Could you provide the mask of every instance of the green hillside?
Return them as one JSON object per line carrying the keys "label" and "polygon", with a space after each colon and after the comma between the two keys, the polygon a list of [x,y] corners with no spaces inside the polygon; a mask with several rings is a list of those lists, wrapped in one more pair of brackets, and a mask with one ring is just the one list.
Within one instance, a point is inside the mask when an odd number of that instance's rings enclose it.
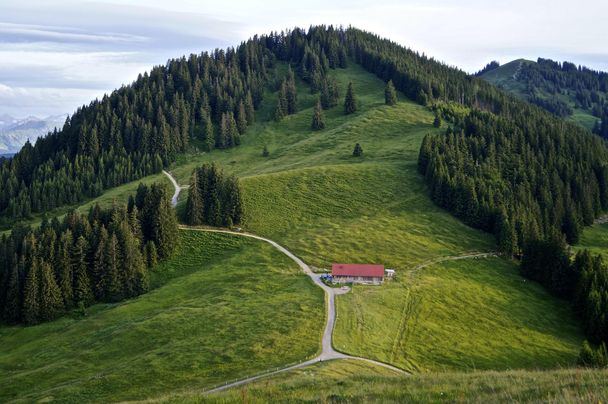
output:
{"label": "green hillside", "polygon": [[[482,73],[480,77],[501,88],[523,99],[530,101],[590,130],[594,128],[596,123],[603,113],[603,101],[606,97],[605,91],[600,90],[601,84],[597,86],[588,83],[595,83],[597,73],[592,71],[575,73],[563,71],[559,68],[553,65],[554,61],[539,59],[542,63],[523,59],[518,59]],[[580,81],[576,87],[573,83],[583,74],[593,76],[595,80]],[[556,84],[551,81],[557,76],[560,81]],[[568,107],[568,111],[563,109]]]}
{"label": "green hillside", "polygon": [[[276,106],[276,95],[269,89],[239,147],[180,155],[170,169],[182,185],[186,185],[193,168],[211,160],[241,178],[245,208],[244,229],[279,242],[318,270],[327,269],[332,262],[377,262],[397,270],[397,279],[380,287],[356,286],[351,294],[340,296],[334,344],[338,350],[383,361],[416,371],[528,368],[532,369],[574,365],[583,338],[569,306],[518,276],[514,262],[501,258],[444,262],[416,271],[416,266],[447,257],[495,251],[493,236],[467,226],[432,203],[416,165],[422,137],[441,130],[433,127],[433,112],[400,96],[400,101],[395,107],[384,106],[384,82],[350,62],[348,68],[329,71],[337,79],[343,97],[347,83],[353,81],[360,109],[355,115],[344,116],[341,104],[326,112],[327,129],[314,133],[309,127],[316,96],[305,83],[298,81],[299,111],[279,122],[269,121]],[[182,230],[180,251],[155,271],[154,290],[138,298],[118,304],[93,306],[85,318],[75,316],[32,327],[0,327],[0,385],[11,387],[0,392],[0,401],[50,399],[115,401],[186,393],[307,358],[316,352],[324,319],[323,295],[290,260],[261,242],[240,240],[234,236],[204,235]],[[392,386],[395,401],[438,396],[433,381],[457,397],[462,392],[453,386],[454,381],[475,380],[477,374],[415,376],[412,389],[401,390],[403,381],[366,365],[337,362],[318,368],[344,377],[345,387],[327,393],[327,397],[342,391],[362,401],[383,397],[385,386]],[[471,393],[526,395],[523,390],[508,390],[505,380],[531,384],[535,377],[523,372],[514,374],[492,373],[472,382]],[[310,397],[310,388],[318,379],[316,368],[296,372],[304,380],[296,382],[307,393],[294,392],[294,400]],[[103,194],[102,201],[126,197],[135,184]],[[276,398],[290,387],[277,386],[259,400]],[[485,377],[503,387],[506,392],[484,390]],[[530,395],[559,391],[543,375],[548,387]],[[363,158],[351,156],[356,142],[364,148]],[[348,392],[360,379],[369,381],[363,390]],[[264,145],[271,151],[268,157],[261,156]],[[177,210],[183,210],[185,191]],[[286,71],[287,65],[280,63],[279,71]],[[419,303],[408,310],[411,301]]]}
{"label": "green hillside", "polygon": [[188,231],[182,231],[179,250],[172,259],[163,263],[153,274],[153,290],[135,299],[115,304],[99,304],[88,309],[85,317],[74,315],[48,323],[30,327],[0,327],[0,401],[6,402],[18,399],[26,401],[52,400],[75,402],[91,401],[106,402],[151,397],[185,389],[199,389],[289,363],[306,359],[317,352],[323,323],[323,295],[290,259],[263,242],[227,236]]}
{"label": "green hillside", "polygon": [[418,374],[408,377],[398,376],[374,365],[350,361],[335,361],[297,370],[243,387],[205,397],[192,391],[167,397],[165,402],[197,402],[214,403],[237,402],[263,403],[268,402],[350,402],[354,403],[375,402],[392,403],[415,402],[461,402],[472,403],[553,402],[560,403],[589,402],[604,402],[608,397],[607,370],[576,370],[483,372]]}
{"label": "green hillside", "polygon": [[523,65],[528,64],[534,64],[535,62],[524,59],[517,59],[492,70],[485,72],[481,77],[495,85],[521,97],[525,97],[527,89],[524,83],[517,80],[517,75]]}
{"label": "green hillside", "polygon": [[[328,112],[328,129],[313,133],[309,128],[313,103],[279,123],[257,123],[239,148],[223,152],[184,157],[184,163],[171,169],[184,184],[192,167],[207,161],[219,161],[226,170],[242,177],[245,208],[244,229],[281,242],[305,261],[321,270],[328,269],[332,262],[377,262],[398,270],[398,280],[381,287],[356,287],[353,293],[338,298],[339,309],[335,341],[336,347],[345,352],[377,359],[411,369],[498,369],[570,365],[575,362],[582,338],[571,311],[540,288],[519,277],[515,263],[502,259],[465,261],[428,268],[413,276],[410,271],[418,265],[438,258],[477,252],[491,252],[496,248],[492,237],[466,226],[434,205],[428,197],[425,185],[416,170],[418,149],[424,134],[437,130],[432,127],[433,115],[424,107],[402,100],[395,108],[383,105],[383,83],[355,66],[332,72],[341,83],[354,82],[360,102],[360,113],[346,119],[339,106]],[[422,298],[424,306],[410,344],[402,333],[404,307],[408,294]],[[360,141],[365,152],[362,159],[353,158],[351,154],[354,143]],[[265,143],[271,152],[270,157],[263,157],[261,151]],[[301,86],[302,103],[307,106],[306,87]],[[461,313],[463,304],[470,307],[467,314]],[[476,348],[482,343],[487,345],[484,352]],[[458,335],[458,344],[449,338]],[[433,294],[442,289],[441,298]]]}

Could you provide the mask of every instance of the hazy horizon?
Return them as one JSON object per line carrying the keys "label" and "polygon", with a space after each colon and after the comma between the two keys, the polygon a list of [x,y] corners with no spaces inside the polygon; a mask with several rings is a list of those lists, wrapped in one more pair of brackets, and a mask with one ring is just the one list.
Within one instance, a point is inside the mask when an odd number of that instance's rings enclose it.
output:
{"label": "hazy horizon", "polygon": [[608,70],[608,48],[605,44],[608,30],[601,18],[608,13],[608,5],[597,1],[583,1],[575,4],[543,0],[533,4],[519,0],[497,5],[475,0],[452,2],[444,0],[401,2],[377,1],[373,6],[364,1],[310,1],[295,8],[287,3],[271,0],[261,6],[242,1],[211,3],[182,0],[172,2],[135,0],[127,1],[108,0],[88,1],[58,0],[52,5],[39,0],[0,5],[0,54],[4,63],[0,66],[0,113],[22,118],[31,115],[40,117],[74,112],[77,107],[134,80],[139,74],[174,57],[235,45],[253,35],[318,24],[351,25],[375,33],[468,72],[477,71],[493,59],[503,64],[517,58],[535,59],[540,57],[569,61],[599,70]]}

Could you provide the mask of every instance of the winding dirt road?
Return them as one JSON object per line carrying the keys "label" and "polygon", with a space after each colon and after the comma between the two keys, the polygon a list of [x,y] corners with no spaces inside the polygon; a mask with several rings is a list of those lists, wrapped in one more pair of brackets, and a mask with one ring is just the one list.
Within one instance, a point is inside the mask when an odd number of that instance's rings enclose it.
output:
{"label": "winding dirt road", "polygon": [[172,207],[176,207],[181,190],[186,189],[189,187],[187,186],[180,186],[172,175],[168,172],[164,170],[161,172],[167,176],[172,183],[173,185],[175,190],[172,199]]}
{"label": "winding dirt road", "polygon": [[[322,282],[319,274],[315,274],[307,264],[290,251],[273,240],[249,233],[220,229],[201,228],[185,226],[180,226],[181,229],[196,231],[221,233],[256,239],[270,244],[294,261],[311,280],[319,287],[324,290],[327,303],[327,312],[325,328],[322,339],[322,349],[320,354],[313,359],[261,374],[225,384],[205,391],[205,394],[217,392],[249,383],[276,374],[308,366],[320,362],[329,360],[346,359],[365,361],[394,371],[403,375],[410,375],[410,373],[389,364],[366,358],[347,355],[335,350],[332,343],[332,339],[336,316],[335,305],[335,296],[349,292],[349,289],[339,289],[329,287]],[[415,272],[429,266],[443,261],[492,257],[499,255],[493,252],[485,253],[472,252],[457,256],[441,257],[428,261],[417,266],[412,270]],[[164,174],[170,179],[175,188],[172,203],[175,208],[181,190],[189,187],[181,187],[172,175],[163,169]]]}
{"label": "winding dirt road", "polygon": [[[222,233],[251,238],[267,242],[294,261],[302,270],[316,285],[324,290],[327,303],[327,312],[325,328],[322,339],[322,349],[320,354],[316,357],[310,360],[291,366],[244,379],[223,385],[206,391],[206,393],[216,392],[249,383],[258,379],[279,373],[307,366],[323,361],[339,359],[347,359],[360,360],[390,369],[400,374],[409,375],[409,373],[397,367],[381,362],[366,358],[347,355],[337,351],[333,348],[332,339],[336,316],[335,305],[335,296],[341,294],[348,293],[350,289],[339,289],[329,287],[322,282],[320,278],[320,274],[315,274],[306,263],[305,263],[293,253],[274,241],[254,234],[221,229],[215,229],[180,226],[181,229],[206,232]],[[170,179],[174,186],[175,190],[172,200],[173,206],[176,206],[180,191],[185,188],[180,186],[169,172],[163,170],[163,173]]]}

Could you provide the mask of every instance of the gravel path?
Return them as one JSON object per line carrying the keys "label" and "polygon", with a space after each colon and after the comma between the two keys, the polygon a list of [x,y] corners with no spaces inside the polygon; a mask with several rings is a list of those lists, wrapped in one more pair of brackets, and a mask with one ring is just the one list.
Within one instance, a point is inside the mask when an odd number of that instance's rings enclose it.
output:
{"label": "gravel path", "polygon": [[[390,369],[400,374],[409,375],[409,373],[397,367],[381,362],[366,358],[347,355],[337,351],[333,347],[332,342],[332,338],[336,315],[335,308],[335,296],[338,295],[348,293],[351,289],[332,288],[324,284],[320,279],[320,275],[313,272],[310,267],[294,254],[281,245],[274,241],[254,234],[221,229],[200,228],[184,226],[180,226],[181,229],[229,234],[261,240],[270,244],[294,261],[302,270],[316,285],[324,290],[326,296],[327,308],[326,324],[322,339],[322,349],[320,354],[316,357],[310,360],[297,364],[240,380],[217,387],[206,391],[205,393],[212,393],[249,383],[258,379],[328,360],[345,359],[360,360]],[[172,175],[163,169],[163,173],[172,181],[175,191],[171,201],[175,208],[181,190],[188,187],[181,187]]]}

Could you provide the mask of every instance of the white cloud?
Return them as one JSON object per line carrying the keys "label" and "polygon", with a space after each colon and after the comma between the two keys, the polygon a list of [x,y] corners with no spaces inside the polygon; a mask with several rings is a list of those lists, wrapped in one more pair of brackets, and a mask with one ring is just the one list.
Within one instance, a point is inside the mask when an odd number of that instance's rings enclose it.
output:
{"label": "white cloud", "polygon": [[142,42],[148,40],[148,37],[128,34],[104,33],[97,34],[87,33],[75,28],[25,24],[7,23],[0,22],[0,34],[5,34],[17,35],[23,37],[41,38],[45,40],[75,41],[110,42]]}

